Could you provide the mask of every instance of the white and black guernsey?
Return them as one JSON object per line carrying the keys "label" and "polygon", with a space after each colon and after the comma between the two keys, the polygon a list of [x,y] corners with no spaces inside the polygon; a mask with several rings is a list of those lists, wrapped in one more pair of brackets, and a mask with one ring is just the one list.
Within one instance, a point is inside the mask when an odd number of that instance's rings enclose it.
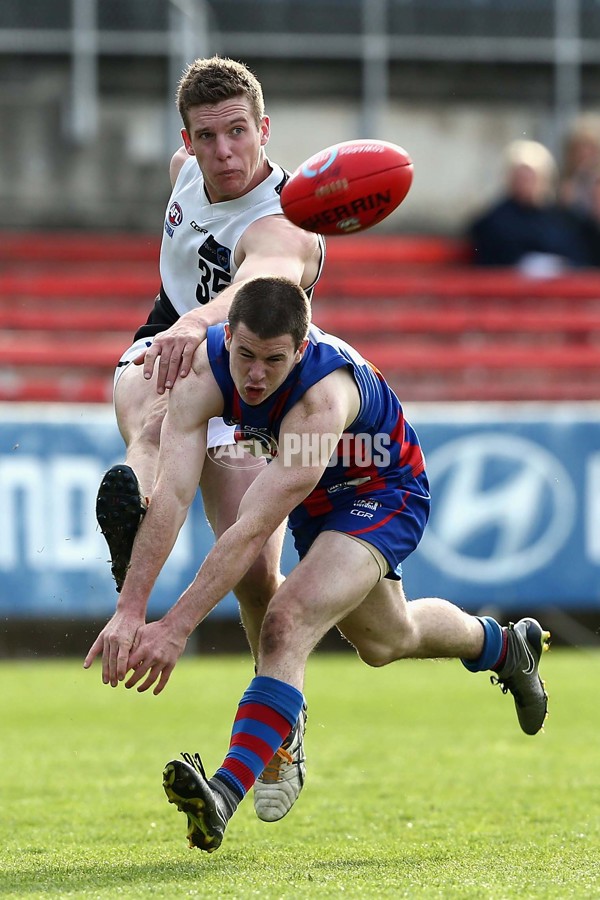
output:
{"label": "white and black guernsey", "polygon": [[[238,242],[248,226],[262,217],[281,214],[280,191],[290,175],[270,160],[271,174],[251,191],[236,199],[215,203],[209,202],[204,185],[204,179],[194,156],[183,164],[173,189],[166,211],[160,258],[161,289],[147,323],[136,332],[135,339],[151,337],[169,327],[183,314],[209,302],[231,283],[237,271],[235,253]],[[307,290],[309,298],[323,267],[325,252],[324,240],[320,235],[321,259],[317,278]]]}

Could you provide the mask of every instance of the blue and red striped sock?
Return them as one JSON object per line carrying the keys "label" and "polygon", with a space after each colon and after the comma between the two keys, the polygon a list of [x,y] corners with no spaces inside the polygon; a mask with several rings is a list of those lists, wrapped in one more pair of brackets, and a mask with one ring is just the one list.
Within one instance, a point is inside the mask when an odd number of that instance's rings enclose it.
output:
{"label": "blue and red striped sock", "polygon": [[488,616],[478,617],[484,629],[484,643],[481,655],[476,660],[461,660],[466,669],[472,672],[479,672],[489,670],[494,670],[502,664],[506,655],[507,640],[505,631],[496,620]]}
{"label": "blue and red striped sock", "polygon": [[212,777],[223,782],[241,798],[245,796],[290,732],[298,719],[304,700],[302,693],[290,684],[267,676],[257,676],[252,681],[241,699],[234,722],[229,750],[222,765]]}

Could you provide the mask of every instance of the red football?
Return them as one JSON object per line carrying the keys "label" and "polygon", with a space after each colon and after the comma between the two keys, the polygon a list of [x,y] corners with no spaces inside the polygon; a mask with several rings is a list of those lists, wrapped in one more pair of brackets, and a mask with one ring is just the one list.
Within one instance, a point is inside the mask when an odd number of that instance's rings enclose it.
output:
{"label": "red football", "polygon": [[403,201],[412,183],[413,173],[412,160],[404,149],[392,143],[378,140],[353,140],[336,144],[317,153],[297,168],[283,187],[281,194],[281,205],[286,216],[295,224],[306,230],[326,235],[337,235],[366,230],[384,219]]}

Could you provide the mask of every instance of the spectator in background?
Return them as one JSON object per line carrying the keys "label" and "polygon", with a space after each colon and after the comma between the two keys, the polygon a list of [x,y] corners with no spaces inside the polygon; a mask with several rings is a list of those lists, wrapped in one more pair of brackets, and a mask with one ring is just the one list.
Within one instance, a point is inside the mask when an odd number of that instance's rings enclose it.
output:
{"label": "spectator in background", "polygon": [[600,173],[600,115],[586,114],[576,119],[567,133],[564,143],[562,164],[559,182],[559,200],[565,207],[583,215],[589,215],[600,220],[600,215],[598,182]]}
{"label": "spectator in background", "polygon": [[559,181],[559,202],[571,215],[579,220],[586,233],[592,251],[592,265],[600,265],[600,115],[587,113],[578,118],[567,133],[564,144],[562,168]]}
{"label": "spectator in background", "polygon": [[558,172],[556,163],[550,151],[543,144],[529,140],[518,140],[511,143],[506,149],[506,182],[504,194],[493,206],[478,217],[469,228],[476,264],[491,266],[513,266],[528,274],[538,276],[551,276],[570,268],[596,265],[599,261],[596,255],[591,223],[587,217],[574,213],[558,202],[557,195]]}

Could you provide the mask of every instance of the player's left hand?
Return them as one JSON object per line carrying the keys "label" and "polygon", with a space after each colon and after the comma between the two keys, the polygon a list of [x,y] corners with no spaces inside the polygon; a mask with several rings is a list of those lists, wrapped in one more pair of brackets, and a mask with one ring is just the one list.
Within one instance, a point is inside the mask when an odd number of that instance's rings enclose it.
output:
{"label": "player's left hand", "polygon": [[163,620],[144,625],[139,631],[136,637],[135,647],[129,655],[128,668],[134,671],[125,684],[125,688],[131,688],[138,684],[137,690],[142,693],[155,685],[153,692],[156,696],[164,689],[177,662],[184,650],[187,642],[187,636],[183,636],[174,632]]}
{"label": "player's left hand", "polygon": [[137,364],[143,364],[145,378],[150,379],[157,365],[157,376],[156,389],[159,394],[163,394],[167,389],[172,388],[177,377],[184,377],[189,373],[195,352],[206,336],[206,328],[201,326],[193,311],[184,315],[167,330],[156,335],[151,345],[147,350],[133,361]]}
{"label": "player's left hand", "polygon": [[102,677],[103,683],[115,687],[124,679],[128,669],[128,661],[131,649],[135,646],[138,632],[145,620],[141,617],[121,610],[117,610],[92,645],[84,661],[84,668],[89,668],[96,657],[102,655]]}

